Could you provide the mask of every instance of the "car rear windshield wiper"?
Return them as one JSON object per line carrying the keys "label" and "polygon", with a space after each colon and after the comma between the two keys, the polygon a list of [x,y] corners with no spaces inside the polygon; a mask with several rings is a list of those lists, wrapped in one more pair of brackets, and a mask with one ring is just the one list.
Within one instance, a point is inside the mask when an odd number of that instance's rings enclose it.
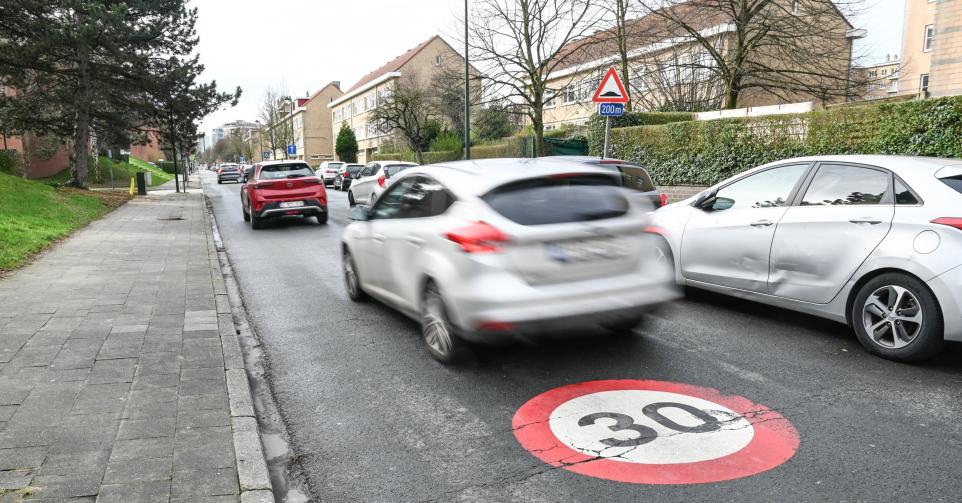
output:
{"label": "car rear windshield wiper", "polygon": [[289,179],[298,178],[302,178],[306,176],[307,175],[301,174],[290,174],[285,177]]}

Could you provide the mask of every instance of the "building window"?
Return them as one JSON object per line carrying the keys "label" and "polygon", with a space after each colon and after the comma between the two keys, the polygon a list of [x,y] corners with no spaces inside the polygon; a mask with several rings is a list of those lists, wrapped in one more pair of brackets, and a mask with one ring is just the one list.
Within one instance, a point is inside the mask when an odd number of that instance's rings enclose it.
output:
{"label": "building window", "polygon": [[551,108],[555,106],[555,99],[556,93],[551,90],[546,90],[544,105],[544,108]]}
{"label": "building window", "polygon": [[932,50],[932,48],[934,37],[934,24],[925,26],[924,36],[923,51],[928,52]]}
{"label": "building window", "polygon": [[357,140],[361,140],[365,139],[365,125],[364,127],[363,125],[356,128],[355,129],[355,135]]}
{"label": "building window", "polygon": [[888,69],[882,69],[881,71],[881,75],[884,76],[886,76],[888,72]]}
{"label": "building window", "polygon": [[439,66],[438,67],[442,66],[442,64],[443,60],[441,55],[437,55],[435,59],[435,66]]}
{"label": "building window", "polygon": [[876,70],[872,70],[868,72],[868,77],[873,78],[877,76],[877,72]]}
{"label": "building window", "polygon": [[929,74],[922,74],[920,77],[920,93],[923,97],[927,95],[929,88]]}
{"label": "building window", "polygon": [[791,5],[791,12],[794,16],[798,14],[798,0],[792,0]]}

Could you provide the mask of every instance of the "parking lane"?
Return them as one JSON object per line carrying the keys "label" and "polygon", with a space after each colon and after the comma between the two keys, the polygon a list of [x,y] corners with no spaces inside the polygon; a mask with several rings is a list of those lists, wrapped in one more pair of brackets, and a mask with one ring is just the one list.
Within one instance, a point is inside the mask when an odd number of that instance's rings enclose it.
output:
{"label": "parking lane", "polygon": [[[416,324],[378,303],[351,304],[342,286],[339,240],[349,212],[345,193],[329,191],[331,223],[320,227],[312,219],[288,218],[254,232],[242,220],[237,185],[221,185],[205,184],[250,315],[269,357],[272,385],[306,472],[321,501],[584,501],[602,498],[608,501],[669,501],[758,499],[814,501],[837,500],[950,499],[962,489],[962,479],[947,475],[962,462],[962,428],[955,418],[962,414],[962,352],[956,344],[935,361],[919,366],[897,364],[866,355],[846,327],[798,314],[699,292],[650,316],[635,337],[614,338],[600,332],[545,343],[483,349],[462,367],[446,368],[433,361],[420,344]],[[599,480],[552,468],[526,452],[515,439],[510,420],[518,408],[532,397],[562,385],[603,379],[646,379],[693,384],[747,397],[784,414],[799,431],[802,446],[792,460],[771,471],[730,482],[684,486],[647,486]]]}

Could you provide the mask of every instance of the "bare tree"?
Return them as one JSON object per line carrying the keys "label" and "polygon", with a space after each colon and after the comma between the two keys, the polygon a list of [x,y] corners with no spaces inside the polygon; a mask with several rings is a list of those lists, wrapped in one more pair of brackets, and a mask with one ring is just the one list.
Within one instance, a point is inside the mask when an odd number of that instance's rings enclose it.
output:
{"label": "bare tree", "polygon": [[599,15],[591,0],[478,0],[475,5],[473,18],[470,26],[469,43],[472,58],[486,73],[486,79],[495,94],[521,104],[534,129],[536,150],[540,156],[544,153],[544,104],[550,98],[548,80],[551,73],[565,64],[566,60],[581,49],[580,44],[569,44],[585,36],[598,25]]}
{"label": "bare tree", "polygon": [[291,99],[283,88],[269,87],[265,92],[259,111],[259,117],[264,126],[262,132],[264,144],[270,149],[272,156],[276,156],[278,150],[282,150],[285,159],[289,158],[287,151],[288,146],[296,141],[295,134],[291,118]]}
{"label": "bare tree", "polygon": [[[846,20],[841,9],[854,12],[863,0],[640,0],[645,12],[664,22],[668,36],[684,48],[682,52],[706,56],[695,60],[684,60],[679,67],[682,72],[708,72],[722,83],[722,106],[727,109],[736,108],[747,93],[757,92],[775,96],[787,102],[811,96],[824,102],[834,99],[854,97],[862,86],[853,82],[853,76],[849,70],[853,56],[850,35],[852,27]],[[671,58],[661,60],[670,64]]]}
{"label": "bare tree", "polygon": [[437,102],[433,94],[417,74],[409,73],[399,79],[383,103],[371,112],[369,119],[380,127],[382,131],[391,131],[397,137],[403,140],[414,153],[418,164],[423,164],[423,153],[440,130],[443,116],[438,109]]}

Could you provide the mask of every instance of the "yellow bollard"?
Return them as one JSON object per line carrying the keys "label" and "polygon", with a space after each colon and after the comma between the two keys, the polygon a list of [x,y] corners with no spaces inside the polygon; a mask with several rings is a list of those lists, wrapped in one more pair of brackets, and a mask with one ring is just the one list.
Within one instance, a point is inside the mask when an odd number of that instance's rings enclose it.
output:
{"label": "yellow bollard", "polygon": [[129,194],[133,196],[136,192],[135,178],[131,176],[130,183],[131,181],[130,185]]}

